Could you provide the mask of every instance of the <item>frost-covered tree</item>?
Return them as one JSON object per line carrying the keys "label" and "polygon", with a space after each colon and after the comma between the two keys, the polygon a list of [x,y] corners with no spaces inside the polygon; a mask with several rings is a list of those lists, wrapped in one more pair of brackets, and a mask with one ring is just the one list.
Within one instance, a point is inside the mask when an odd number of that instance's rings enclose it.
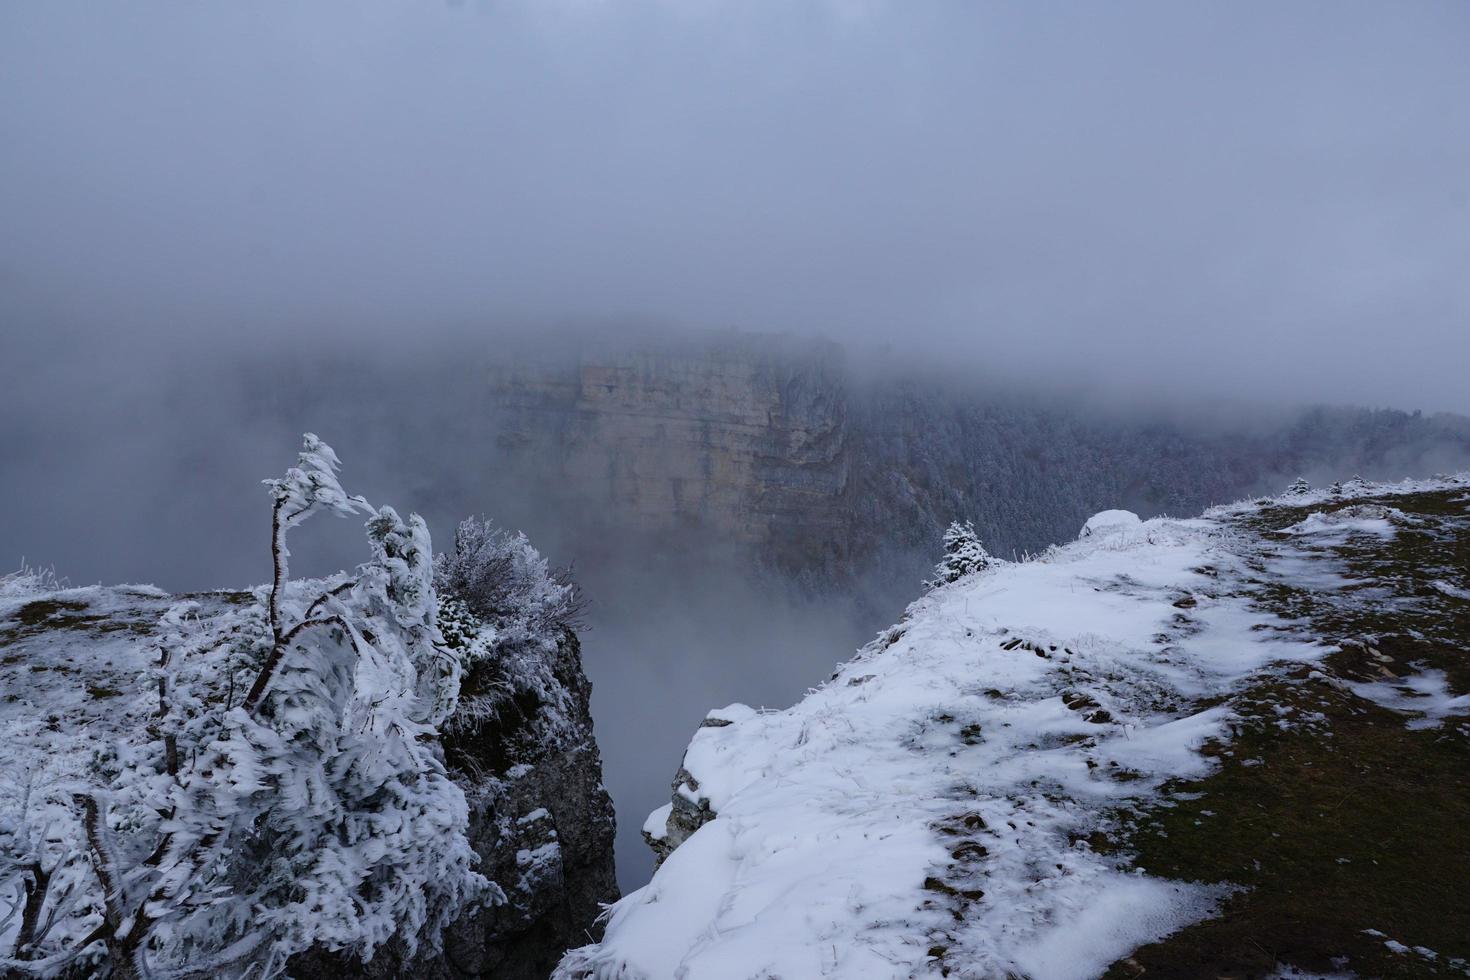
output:
{"label": "frost-covered tree", "polygon": [[[143,738],[99,751],[96,785],[75,788],[67,824],[50,835],[71,842],[50,868],[90,867],[91,875],[72,874],[69,892],[36,911],[38,921],[64,920],[0,962],[18,973],[47,975],[82,957],[118,978],[271,977],[284,972],[289,956],[315,946],[348,951],[366,960],[395,937],[411,955],[420,943],[437,944],[444,927],[471,902],[504,900],[501,891],[474,870],[465,797],[445,771],[438,732],[457,704],[462,665],[438,629],[432,546],[423,519],[372,507],[341,489],[332,448],[308,433],[297,466],[267,485],[273,499],[273,581],[250,606],[202,619],[197,603],[178,603],[162,619],[157,667],[146,680],[158,701],[153,723]],[[371,559],[334,584],[289,581],[287,531],[319,512],[366,515]],[[30,860],[29,897],[47,886],[45,864],[24,824],[7,838],[12,862]]]}
{"label": "frost-covered tree", "polygon": [[951,522],[943,537],[944,556],[934,569],[934,577],[928,584],[931,588],[954,582],[967,575],[994,565],[998,561],[985,550],[971,522]]}
{"label": "frost-covered tree", "polygon": [[573,622],[581,610],[580,596],[567,571],[553,572],[547,560],[532,546],[524,533],[496,528],[491,522],[472,518],[461,522],[456,532],[453,550],[436,558],[436,586],[444,593],[462,600],[473,613],[503,631],[518,627],[533,635]]}
{"label": "frost-covered tree", "polygon": [[1307,494],[1311,491],[1311,484],[1302,477],[1298,477],[1287,489],[1286,494],[1294,496],[1299,496]]}
{"label": "frost-covered tree", "polygon": [[435,589],[441,600],[441,624],[446,639],[470,673],[465,696],[450,726],[457,729],[475,729],[482,723],[499,717],[503,708],[517,696],[529,696],[539,704],[555,710],[564,706],[565,686],[554,677],[554,651],[567,629],[574,625],[582,609],[581,598],[567,571],[554,571],[523,533],[496,528],[491,522],[471,518],[458,525],[453,551],[438,554],[435,561]]}

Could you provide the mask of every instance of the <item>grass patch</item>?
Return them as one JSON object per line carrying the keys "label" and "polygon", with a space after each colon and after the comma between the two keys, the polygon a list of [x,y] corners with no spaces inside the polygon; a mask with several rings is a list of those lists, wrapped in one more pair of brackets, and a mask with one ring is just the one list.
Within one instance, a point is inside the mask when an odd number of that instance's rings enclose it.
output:
{"label": "grass patch", "polygon": [[49,630],[67,629],[105,634],[120,632],[127,632],[140,636],[152,635],[155,625],[150,621],[130,619],[122,614],[88,614],[89,605],[83,601],[45,599],[29,602],[20,608],[8,628],[0,633],[0,647]]}
{"label": "grass patch", "polygon": [[[1241,885],[1220,915],[1139,950],[1109,971],[1109,978],[1264,977],[1282,963],[1322,973],[1346,969],[1367,977],[1463,977],[1470,954],[1470,826],[1470,720],[1450,718],[1437,729],[1409,730],[1406,716],[1373,705],[1303,667],[1259,685],[1231,703],[1242,721],[1230,745],[1212,747],[1221,766],[1207,779],[1170,786],[1172,800],[1126,819],[1117,833],[1093,846],[1129,852],[1146,872],[1163,877]],[[1470,521],[1460,492],[1374,499],[1412,515],[1416,522],[1388,541],[1353,538],[1331,550],[1359,583],[1334,593],[1273,586],[1261,594],[1261,606],[1309,621],[1311,631],[1344,647],[1321,664],[1324,674],[1346,680],[1384,680],[1429,667],[1445,671],[1455,692],[1470,691],[1470,604],[1441,594],[1428,583],[1440,577],[1461,580],[1470,568]],[[1333,506],[1263,508],[1240,522],[1266,535]],[[1437,960],[1388,949],[1385,938],[1437,951]]]}

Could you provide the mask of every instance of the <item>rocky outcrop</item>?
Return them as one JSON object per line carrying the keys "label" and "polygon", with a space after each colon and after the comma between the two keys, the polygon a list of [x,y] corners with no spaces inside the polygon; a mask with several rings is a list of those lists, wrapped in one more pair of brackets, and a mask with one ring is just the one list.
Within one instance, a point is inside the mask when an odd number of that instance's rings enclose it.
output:
{"label": "rocky outcrop", "polygon": [[[655,854],[655,868],[701,827],[717,817],[707,797],[701,795],[699,779],[681,765],[672,784],[671,802],[653,812],[645,823],[641,833],[645,842]],[[712,712],[701,723],[700,728],[727,727],[732,722],[719,716],[717,712]]]}
{"label": "rocky outcrop", "polygon": [[940,977],[1461,976],[1470,961],[1465,760],[1470,749],[1470,475],[1379,486],[1361,481],[1214,508],[1193,520],[1149,519],[1118,509],[1093,516],[1076,541],[1024,562],[992,564],[927,591],[903,618],[788,710],[758,710],[736,703],[709,713],[686,748],[671,798],[643,827],[660,860],[651,881],[615,906],[603,942],[568,952],[555,980],[689,976],[889,978]]}

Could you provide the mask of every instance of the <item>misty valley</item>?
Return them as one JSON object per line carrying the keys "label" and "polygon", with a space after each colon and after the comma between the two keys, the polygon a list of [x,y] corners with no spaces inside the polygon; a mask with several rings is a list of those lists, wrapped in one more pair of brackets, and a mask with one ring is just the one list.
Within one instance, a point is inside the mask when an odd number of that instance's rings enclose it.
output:
{"label": "misty valley", "polygon": [[[830,342],[724,332],[622,344],[569,339],[557,356],[420,358],[399,395],[372,364],[306,359],[312,384],[283,384],[264,402],[266,366],[182,372],[269,444],[307,417],[335,425],[347,465],[315,434],[238,529],[240,554],[218,554],[214,581],[275,564],[269,585],[213,591],[177,571],[156,585],[77,586],[49,568],[23,567],[0,585],[6,772],[7,969],[16,975],[558,977],[917,975],[1052,977],[1281,969],[1461,969],[1454,897],[1465,879],[1459,825],[1438,826],[1464,804],[1470,705],[1464,656],[1470,478],[1431,474],[1470,455],[1470,419],[1365,409],[1284,409],[1248,420],[1169,420],[920,371],[877,373]],[[186,567],[199,542],[154,534],[146,521],[134,546],[163,570]],[[416,511],[407,520],[342,488],[391,483],[400,468]],[[1443,798],[1432,807],[1363,807],[1390,778]],[[223,475],[178,472],[178,486],[228,497]],[[1436,840],[1433,865],[1384,839]],[[330,525],[367,523],[367,548]]]}
{"label": "misty valley", "polygon": [[1463,0],[1296,0],[1289,4],[952,0],[6,0],[0,27],[0,980],[1465,980],[1470,960],[1470,8]]}

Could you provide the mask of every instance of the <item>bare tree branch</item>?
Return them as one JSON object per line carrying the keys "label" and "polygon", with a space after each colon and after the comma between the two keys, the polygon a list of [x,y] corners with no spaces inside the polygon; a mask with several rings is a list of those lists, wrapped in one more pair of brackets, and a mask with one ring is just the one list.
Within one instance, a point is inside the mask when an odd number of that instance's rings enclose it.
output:
{"label": "bare tree branch", "polygon": [[130,908],[127,893],[118,868],[117,854],[110,838],[105,816],[96,796],[79,792],[73,797],[83,810],[83,824],[93,865],[104,893],[104,919],[101,937],[107,943],[113,975],[121,980],[141,980],[148,975],[146,965],[142,960],[141,952],[152,924],[143,910]]}
{"label": "bare tree branch", "polygon": [[285,575],[284,534],[281,517],[281,513],[286,501],[278,497],[274,502],[272,510],[272,540],[273,580],[269,598],[268,613],[275,641],[279,645],[281,636],[280,613],[279,603]]}

